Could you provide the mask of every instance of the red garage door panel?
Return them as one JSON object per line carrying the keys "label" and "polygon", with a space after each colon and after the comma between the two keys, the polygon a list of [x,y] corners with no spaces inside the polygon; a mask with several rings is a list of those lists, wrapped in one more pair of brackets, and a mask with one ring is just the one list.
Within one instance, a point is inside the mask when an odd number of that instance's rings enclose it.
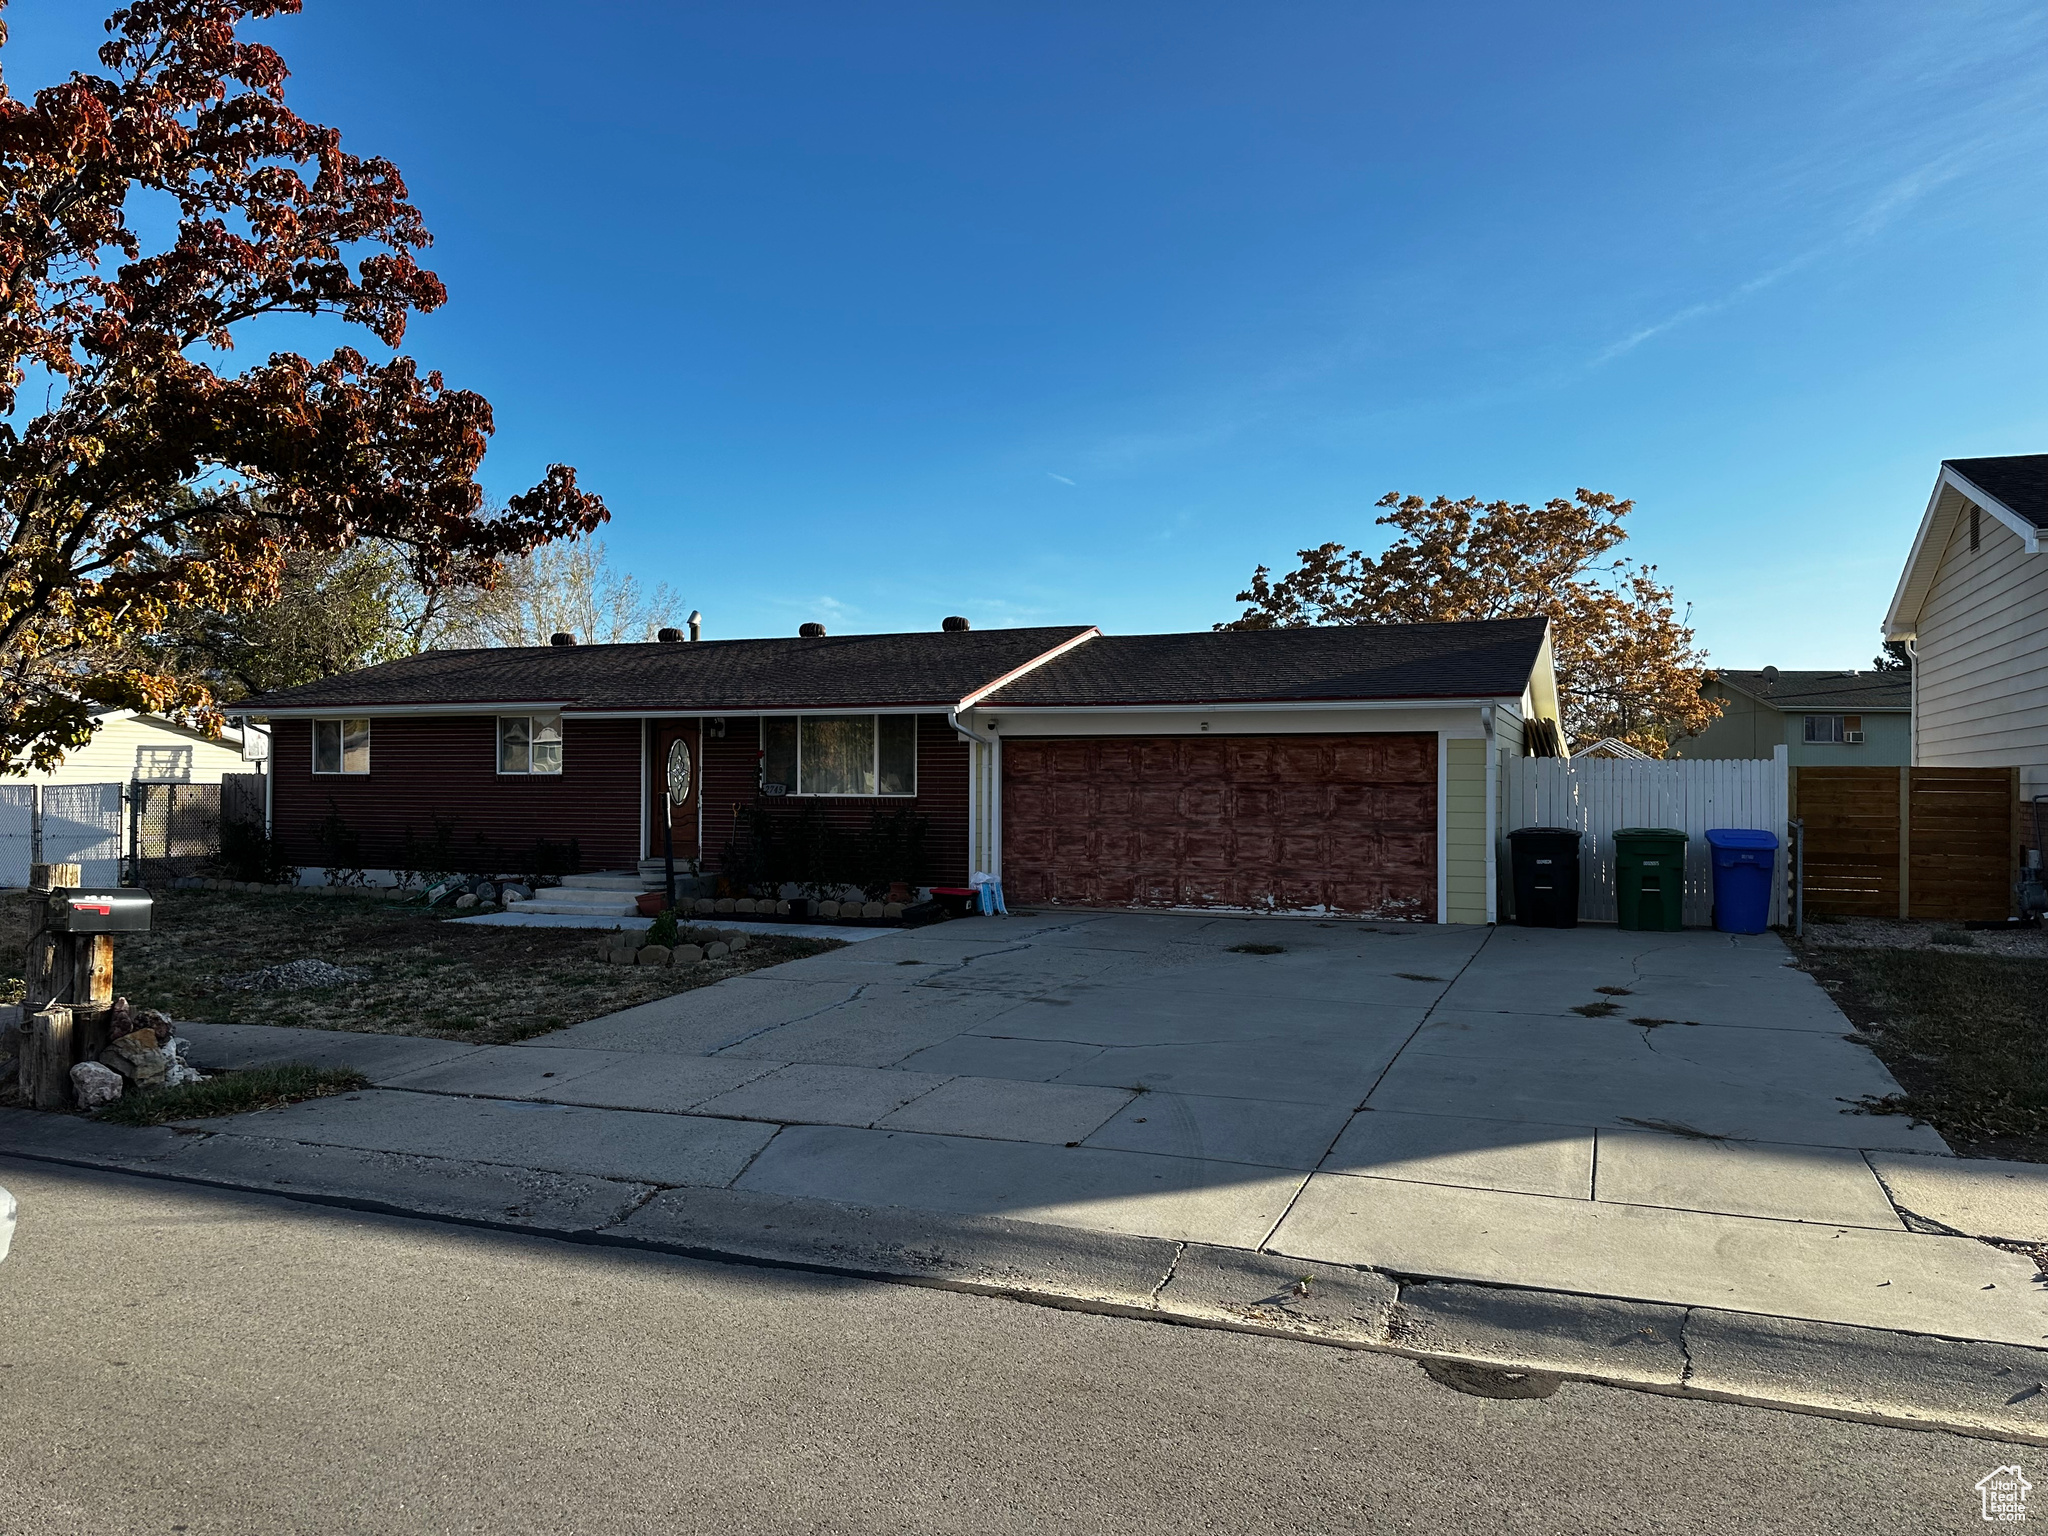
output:
{"label": "red garage door panel", "polygon": [[1434,735],[1291,736],[1005,740],[1003,832],[1005,890],[1020,902],[1323,910],[1432,921],[1436,910],[1437,741]]}

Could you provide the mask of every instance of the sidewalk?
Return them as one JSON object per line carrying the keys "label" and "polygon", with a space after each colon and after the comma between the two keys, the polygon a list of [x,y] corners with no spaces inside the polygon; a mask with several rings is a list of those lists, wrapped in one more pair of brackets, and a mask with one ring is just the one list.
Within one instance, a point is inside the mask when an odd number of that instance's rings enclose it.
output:
{"label": "sidewalk", "polygon": [[[18,1112],[0,1117],[0,1149],[522,1226],[661,1241],[836,1269],[881,1229],[906,1253],[916,1234],[1024,1230],[1165,1243],[1389,1277],[1454,1282],[2037,1349],[2048,1342],[2048,1313],[2031,1258],[1976,1239],[2048,1243],[2048,1168],[1958,1161],[1926,1127],[1842,1112],[1842,1101],[1892,1086],[1825,996],[1772,939],[1434,929],[1074,915],[908,932],[654,1002],[516,1046],[235,1026],[190,1026],[196,1060],[221,1069],[290,1060],[354,1064],[377,1086],[361,1094],[150,1133]],[[1062,1283],[1018,1260],[1001,1283],[1023,1291]],[[1231,944],[1271,939],[1284,956],[1239,955]],[[765,1210],[792,1222],[760,1253]],[[1586,1016],[1612,996],[1624,1017]]]}

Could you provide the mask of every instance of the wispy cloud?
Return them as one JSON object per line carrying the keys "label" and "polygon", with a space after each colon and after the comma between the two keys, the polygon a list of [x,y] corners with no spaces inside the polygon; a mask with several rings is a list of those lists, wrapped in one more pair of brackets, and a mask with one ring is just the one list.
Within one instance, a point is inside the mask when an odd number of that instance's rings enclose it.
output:
{"label": "wispy cloud", "polygon": [[1768,271],[1739,285],[1720,297],[1686,306],[1652,323],[1642,326],[1598,353],[1592,361],[1595,366],[1609,362],[1658,336],[1695,320],[1727,309],[1819,259],[1824,251],[1816,250],[1782,263]]}
{"label": "wispy cloud", "polygon": [[1071,487],[1078,485],[1076,481],[1068,477],[1048,471],[1048,478],[1063,485]]}

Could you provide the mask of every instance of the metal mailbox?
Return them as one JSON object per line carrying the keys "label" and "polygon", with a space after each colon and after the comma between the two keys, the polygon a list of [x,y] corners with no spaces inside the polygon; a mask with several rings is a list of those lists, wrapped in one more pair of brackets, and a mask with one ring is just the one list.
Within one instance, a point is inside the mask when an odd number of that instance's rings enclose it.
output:
{"label": "metal mailbox", "polygon": [[124,888],[61,888],[51,892],[46,899],[45,925],[48,929],[76,933],[142,933],[150,931],[152,900],[146,891]]}

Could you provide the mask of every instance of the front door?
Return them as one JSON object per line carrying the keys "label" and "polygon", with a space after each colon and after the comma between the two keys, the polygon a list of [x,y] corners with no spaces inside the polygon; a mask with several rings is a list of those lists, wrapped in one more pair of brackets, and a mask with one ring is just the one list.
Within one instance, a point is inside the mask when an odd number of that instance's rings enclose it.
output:
{"label": "front door", "polygon": [[[691,719],[652,722],[648,734],[650,757],[648,781],[650,794],[648,857],[657,861],[663,857],[665,831],[672,832],[674,856],[680,865],[699,858],[699,806],[702,763],[701,721]],[[687,782],[683,799],[671,802],[670,791],[672,775]]]}

